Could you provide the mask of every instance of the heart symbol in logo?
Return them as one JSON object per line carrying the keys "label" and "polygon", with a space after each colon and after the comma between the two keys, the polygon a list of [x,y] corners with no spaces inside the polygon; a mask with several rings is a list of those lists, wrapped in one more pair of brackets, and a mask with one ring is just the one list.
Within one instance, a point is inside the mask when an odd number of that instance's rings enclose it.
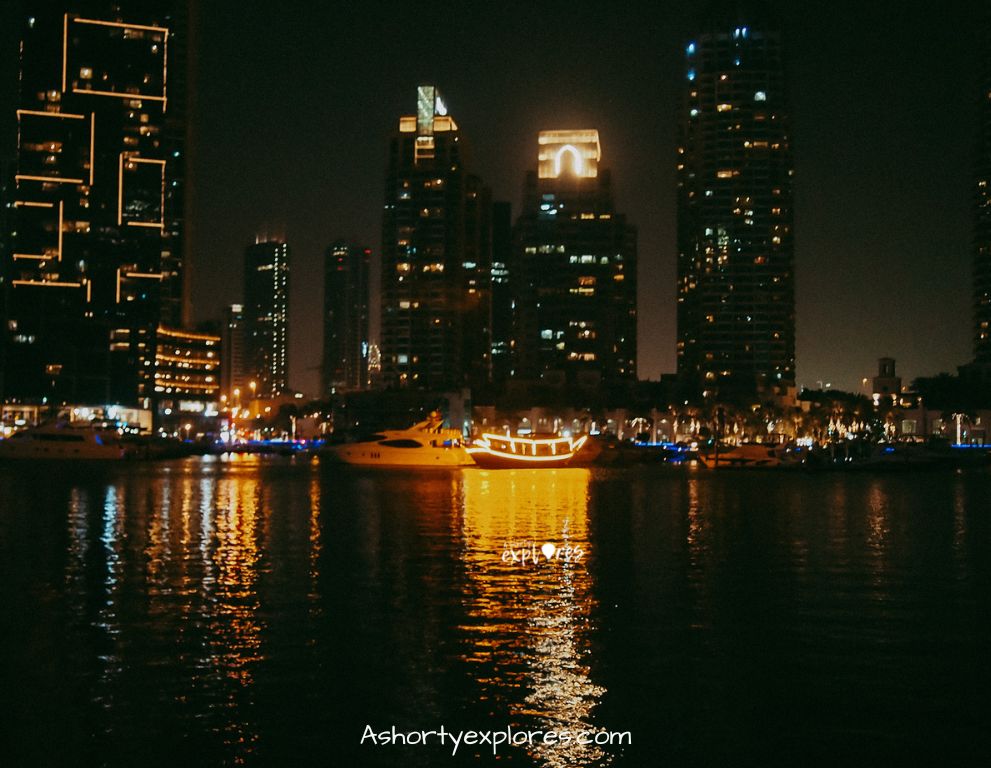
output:
{"label": "heart symbol in logo", "polygon": [[550,560],[556,552],[556,548],[554,544],[550,543],[545,543],[541,548],[541,550],[547,560]]}

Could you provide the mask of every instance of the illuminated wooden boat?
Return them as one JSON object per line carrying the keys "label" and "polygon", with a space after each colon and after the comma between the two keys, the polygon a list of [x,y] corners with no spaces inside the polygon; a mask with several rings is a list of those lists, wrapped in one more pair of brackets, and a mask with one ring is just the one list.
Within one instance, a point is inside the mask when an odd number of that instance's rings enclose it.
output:
{"label": "illuminated wooden boat", "polygon": [[587,436],[577,437],[544,436],[524,437],[485,433],[468,447],[467,451],[479,466],[485,468],[538,468],[567,466],[586,442]]}

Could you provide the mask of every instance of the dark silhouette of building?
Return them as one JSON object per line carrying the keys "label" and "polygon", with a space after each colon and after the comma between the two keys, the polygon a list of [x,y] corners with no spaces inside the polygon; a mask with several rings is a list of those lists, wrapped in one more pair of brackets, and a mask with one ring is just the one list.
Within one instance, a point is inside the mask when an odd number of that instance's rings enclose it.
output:
{"label": "dark silhouette of building", "polygon": [[248,384],[254,383],[254,394],[264,397],[278,396],[288,390],[288,336],[289,290],[289,246],[283,241],[261,240],[248,246],[245,253],[244,290],[245,377],[249,379]]}
{"label": "dark silhouette of building", "polygon": [[512,368],[513,309],[512,280],[511,267],[513,263],[513,228],[510,202],[494,202],[492,208],[492,291],[491,295],[492,315],[492,380],[500,389],[510,377]]}
{"label": "dark silhouette of building", "polygon": [[225,307],[221,336],[221,366],[220,391],[231,402],[235,400],[234,390],[247,392],[248,382],[245,377],[246,363],[244,308],[243,304],[232,304]]}
{"label": "dark silhouette of building", "polygon": [[511,276],[515,300],[513,363],[513,376],[531,381],[541,379],[549,383],[595,384],[636,381],[636,288],[637,266],[636,231],[615,208],[609,171],[599,168],[600,146],[597,130],[568,131],[544,131],[539,134],[539,168],[527,173],[523,209],[516,225],[515,239],[516,259]]}
{"label": "dark silhouette of building", "polygon": [[726,395],[794,385],[795,376],[795,338],[792,156],[790,140],[790,120],[780,36],[761,3],[715,2],[685,49],[684,91],[679,122],[679,142],[677,160],[678,196],[677,358],[680,378],[703,393]]}
{"label": "dark silhouette of building", "polygon": [[974,254],[973,274],[974,284],[974,336],[975,358],[978,363],[984,365],[991,364],[991,32],[986,28],[991,26],[991,21],[986,22],[985,39],[989,42],[984,48],[984,76],[981,96],[980,129],[977,169],[974,191],[975,225],[973,250]]}
{"label": "dark silhouette of building", "polygon": [[6,260],[7,322],[3,330],[6,357],[5,396],[16,398],[135,403],[151,408],[154,397],[139,392],[138,381],[154,368],[154,356],[146,342],[159,328],[181,324],[183,317],[186,49],[187,21],[185,3],[154,0],[147,2],[80,0],[27,7],[21,39],[20,96],[16,113],[18,137],[13,197],[13,233]]}
{"label": "dark silhouette of building", "polygon": [[390,144],[383,225],[381,289],[381,359],[383,383],[387,386],[439,389],[487,383],[491,376],[491,295],[490,194],[479,178],[466,171],[464,146],[457,126],[435,86],[418,86],[417,115],[402,117]]}
{"label": "dark silhouette of building", "polygon": [[901,377],[896,375],[896,362],[894,358],[884,357],[878,359],[878,373],[872,380],[872,395],[876,405],[882,400],[896,402],[901,392]]}
{"label": "dark silhouette of building", "polygon": [[328,396],[336,392],[361,390],[368,387],[369,323],[369,279],[370,249],[338,240],[325,252],[324,312],[323,395]]}

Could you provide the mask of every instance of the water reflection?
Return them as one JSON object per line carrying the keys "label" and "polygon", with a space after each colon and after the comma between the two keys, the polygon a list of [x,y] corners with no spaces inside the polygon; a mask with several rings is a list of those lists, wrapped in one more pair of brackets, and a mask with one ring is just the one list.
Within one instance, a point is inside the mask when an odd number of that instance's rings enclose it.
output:
{"label": "water reflection", "polygon": [[[68,501],[68,556],[64,578],[68,591],[78,596],[76,616],[99,653],[92,698],[106,712],[117,711],[117,716],[140,718],[140,709],[172,700],[181,720],[190,717],[223,740],[225,756],[220,763],[243,764],[258,746],[260,726],[253,717],[257,671],[267,657],[264,638],[267,623],[261,618],[262,586],[269,545],[266,524],[274,506],[264,493],[264,467],[252,460],[191,472],[187,466],[167,467],[155,477],[120,477],[101,487],[73,486]],[[309,566],[303,591],[315,599],[319,545],[319,486],[315,481],[303,486],[303,498],[312,497],[311,508],[299,510],[306,523],[299,549],[305,549]],[[100,729],[107,737],[120,738],[120,722]],[[190,699],[200,703],[188,712]],[[167,718],[156,727],[168,729]],[[126,753],[127,745],[113,747]]]}
{"label": "water reflection", "polygon": [[[462,599],[468,622],[461,628],[466,642],[466,660],[476,668],[476,677],[493,712],[508,711],[514,727],[571,732],[572,736],[596,729],[593,713],[606,690],[591,680],[589,663],[593,586],[587,563],[591,557],[588,526],[589,471],[581,469],[552,470],[471,471],[463,473],[463,556],[467,574]],[[608,765],[612,759],[598,747],[573,741],[556,746],[535,745],[527,750],[536,764],[553,768]],[[546,543],[585,552],[581,560],[548,559],[540,553],[537,564],[514,562],[509,550],[539,550]]]}
{"label": "water reflection", "polygon": [[[989,474],[683,473],[563,470],[378,473],[332,471],[306,463],[245,457],[230,461],[173,462],[81,473],[0,469],[0,622],[12,629],[0,638],[8,684],[0,687],[0,702],[18,739],[5,765],[141,765],[153,753],[181,765],[308,765],[316,754],[341,766],[532,765],[547,767],[756,763],[770,753],[794,763],[813,750],[833,765],[916,761],[969,765],[991,752],[983,715],[987,712],[991,518],[986,512]],[[452,758],[432,749],[370,749],[357,743],[366,721],[380,726],[542,729],[628,728],[637,738],[621,753],[588,745],[500,750],[497,763],[486,748]],[[504,562],[505,546],[580,545],[586,552],[583,562]]]}

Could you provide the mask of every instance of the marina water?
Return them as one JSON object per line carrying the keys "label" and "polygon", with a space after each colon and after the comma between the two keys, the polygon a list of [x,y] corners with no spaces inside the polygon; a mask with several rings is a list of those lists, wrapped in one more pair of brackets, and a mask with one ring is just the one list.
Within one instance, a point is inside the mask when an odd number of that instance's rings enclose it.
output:
{"label": "marina water", "polygon": [[[732,471],[662,466],[629,469],[354,471],[309,459],[241,456],[93,468],[0,466],[0,650],[9,765],[111,765],[538,766],[978,764],[991,753],[991,672],[991,474],[986,470],[876,474]],[[376,744],[361,738],[369,725],[375,731],[529,730],[629,733],[628,743],[500,746],[461,746]]]}

